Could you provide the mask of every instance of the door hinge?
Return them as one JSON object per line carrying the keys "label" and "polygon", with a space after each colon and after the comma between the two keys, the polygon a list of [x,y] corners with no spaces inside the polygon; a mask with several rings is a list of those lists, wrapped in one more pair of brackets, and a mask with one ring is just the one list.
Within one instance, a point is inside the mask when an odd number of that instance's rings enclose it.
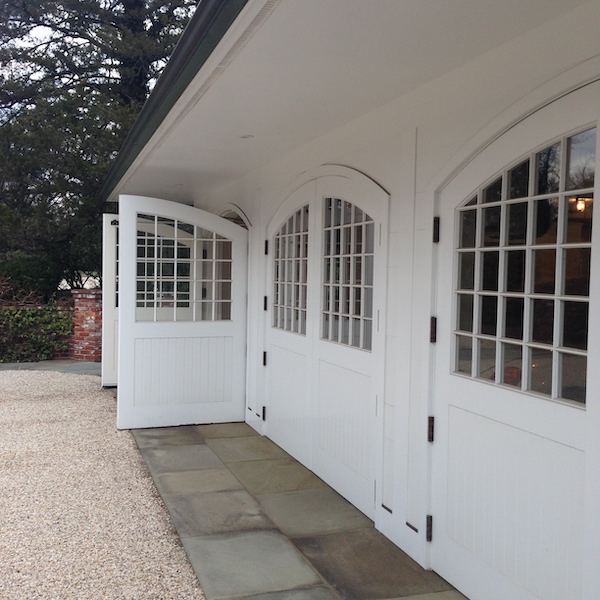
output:
{"label": "door hinge", "polygon": [[267,366],[267,353],[265,350],[263,353],[263,366]]}
{"label": "door hinge", "polygon": [[265,255],[268,255],[269,253],[269,241],[265,239],[264,250]]}
{"label": "door hinge", "polygon": [[113,219],[113,221],[112,219],[110,223],[111,225],[112,226],[117,226],[119,225],[119,221],[117,219]]}
{"label": "door hinge", "polygon": [[266,296],[264,296],[263,306],[263,310],[266,311],[268,310],[268,297]]}
{"label": "door hinge", "polygon": [[432,515],[427,515],[426,520],[426,541],[431,543],[432,539],[432,522],[433,520]]}
{"label": "door hinge", "polygon": [[262,408],[262,420],[265,421],[266,421],[266,408],[264,405]]}
{"label": "door hinge", "polygon": [[427,436],[428,442],[434,442],[435,417],[433,416],[429,416],[428,419],[428,434]]}
{"label": "door hinge", "polygon": [[436,343],[437,339],[437,317],[433,316],[431,316],[430,323],[430,342],[432,343]]}
{"label": "door hinge", "polygon": [[433,219],[433,243],[439,243],[440,237],[440,217],[436,215]]}

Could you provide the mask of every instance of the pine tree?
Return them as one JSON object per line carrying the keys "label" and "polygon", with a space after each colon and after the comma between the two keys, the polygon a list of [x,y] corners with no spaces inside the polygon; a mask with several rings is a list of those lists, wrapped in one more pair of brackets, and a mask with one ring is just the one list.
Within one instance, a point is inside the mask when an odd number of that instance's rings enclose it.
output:
{"label": "pine tree", "polygon": [[101,266],[101,213],[105,210],[97,196],[97,192],[125,137],[174,47],[196,4],[194,0],[6,0],[0,4],[0,275],[8,275],[22,285],[32,286],[38,280],[40,290],[47,294],[64,278],[74,287],[82,286],[82,273],[99,273]]}

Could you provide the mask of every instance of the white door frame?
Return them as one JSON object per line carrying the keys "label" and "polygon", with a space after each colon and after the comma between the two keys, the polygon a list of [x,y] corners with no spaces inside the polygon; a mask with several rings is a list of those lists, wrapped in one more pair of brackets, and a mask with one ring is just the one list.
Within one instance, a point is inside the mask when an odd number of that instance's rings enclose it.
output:
{"label": "white door frame", "polygon": [[103,253],[102,284],[103,288],[102,295],[102,347],[101,380],[103,387],[115,387],[118,382],[118,301],[117,297],[118,257],[118,217],[114,214],[103,214]]}

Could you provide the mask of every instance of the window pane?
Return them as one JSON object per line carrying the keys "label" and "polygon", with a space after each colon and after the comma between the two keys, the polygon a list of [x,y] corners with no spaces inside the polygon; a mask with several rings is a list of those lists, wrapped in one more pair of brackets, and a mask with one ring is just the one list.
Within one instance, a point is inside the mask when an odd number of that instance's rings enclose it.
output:
{"label": "window pane", "polygon": [[498,280],[499,258],[499,252],[495,251],[491,252],[484,252],[482,258],[483,267],[482,284],[482,290],[497,291],[498,289]]}
{"label": "window pane", "polygon": [[588,328],[588,316],[589,306],[587,302],[575,302],[567,301],[563,303],[563,346],[585,350],[587,350]]}
{"label": "window pane", "polygon": [[531,348],[530,383],[528,389],[535,392],[546,395],[550,395],[552,388],[552,351],[534,348]]}
{"label": "window pane", "polygon": [[484,235],[483,246],[497,246],[500,242],[500,226],[501,208],[499,206],[495,207],[487,208],[483,210]]}
{"label": "window pane", "polygon": [[564,284],[564,294],[568,295],[589,296],[590,264],[591,248],[571,248],[564,250],[564,275],[565,279]]}
{"label": "window pane", "polygon": [[520,388],[521,386],[522,370],[522,348],[520,345],[512,344],[502,344],[503,360],[503,370],[501,379],[501,383]]}
{"label": "window pane", "polygon": [[[276,247],[282,251],[276,254],[273,266],[273,283],[275,292],[273,296],[273,326],[278,328],[297,333],[303,333],[302,313],[306,308],[306,295],[304,289],[307,279],[306,234],[302,233],[307,223],[308,206],[304,206],[293,214],[280,228],[275,237]],[[231,293],[231,262],[226,260],[229,250],[225,245],[217,249],[223,260],[215,261],[216,277],[224,282],[215,289],[219,299],[226,299]],[[333,276],[332,258],[325,258],[324,263],[324,283],[328,283]],[[332,230],[324,231],[325,252],[331,252]],[[331,215],[332,201],[325,200],[325,215]],[[323,285],[325,291],[329,294],[329,286]],[[339,265],[336,270],[336,275],[339,275]],[[228,310],[224,306],[223,311]]]}
{"label": "window pane", "polygon": [[568,215],[566,243],[582,243],[591,242],[592,228],[593,204],[593,194],[586,194],[575,197],[568,198]]}
{"label": "window pane", "polygon": [[497,313],[497,296],[480,296],[480,309],[481,313],[480,322],[480,333],[487,335],[496,335]]}
{"label": "window pane", "polygon": [[471,375],[472,371],[472,338],[470,337],[457,335],[456,362],[455,372]]}
{"label": "window pane", "polygon": [[473,295],[461,294],[458,297],[458,329],[467,332],[472,332],[473,328]]}
{"label": "window pane", "polygon": [[524,292],[525,270],[525,260],[526,254],[524,250],[519,250],[517,251],[510,251],[506,252],[506,291],[511,292]]}
{"label": "window pane", "polygon": [[509,338],[523,340],[523,327],[524,299],[522,298],[506,298],[504,332],[504,336]]}
{"label": "window pane", "polygon": [[509,176],[509,199],[526,197],[528,195],[529,179],[529,160],[527,160],[510,170],[508,174]]}
{"label": "window pane", "polygon": [[502,179],[501,177],[494,182],[483,190],[483,195],[482,199],[484,203],[492,202],[496,202],[501,200],[502,192]]}
{"label": "window pane", "polygon": [[535,235],[534,244],[554,244],[557,240],[557,229],[559,202],[557,197],[550,199],[545,199],[534,202]]}
{"label": "window pane", "polygon": [[476,225],[476,218],[477,214],[475,210],[468,210],[460,213],[460,248],[471,248],[475,247]]}
{"label": "window pane", "polygon": [[508,245],[526,245],[528,209],[528,204],[524,202],[508,205]]}
{"label": "window pane", "polygon": [[475,252],[459,253],[459,289],[466,290],[470,290],[474,289],[475,258]]}
{"label": "window pane", "polygon": [[567,185],[566,190],[579,189],[594,187],[595,163],[596,133],[596,129],[594,128],[578,134],[569,138],[567,145],[567,151],[568,155],[567,164],[568,173],[567,178]]}
{"label": "window pane", "polygon": [[553,340],[554,308],[554,300],[533,300],[533,307],[532,341],[540,343],[552,344]]}
{"label": "window pane", "polygon": [[496,342],[492,340],[479,340],[479,356],[478,375],[479,377],[493,381],[495,380],[495,370],[496,348]]}
{"label": "window pane", "polygon": [[567,399],[576,401],[585,404],[586,398],[587,358],[584,356],[580,356],[563,353],[561,353],[560,358],[561,380],[561,397]]}
{"label": "window pane", "polygon": [[560,174],[561,148],[560,143],[556,143],[540,152],[536,155],[537,171],[537,185],[536,194],[547,194],[557,192],[559,188]]}
{"label": "window pane", "polygon": [[555,273],[556,253],[556,249],[546,249],[544,250],[535,250],[533,253],[533,268],[534,274],[533,289],[533,293],[554,294],[555,290]]}

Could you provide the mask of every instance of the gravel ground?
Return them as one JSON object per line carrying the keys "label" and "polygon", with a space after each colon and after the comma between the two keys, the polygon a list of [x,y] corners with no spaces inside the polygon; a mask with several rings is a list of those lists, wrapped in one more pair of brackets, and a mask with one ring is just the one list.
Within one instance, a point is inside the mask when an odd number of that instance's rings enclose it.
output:
{"label": "gravel ground", "polygon": [[116,403],[113,390],[100,390],[100,379],[94,376],[35,371],[4,371],[0,376],[0,599],[45,599],[203,599],[201,589],[131,434],[115,428]]}

